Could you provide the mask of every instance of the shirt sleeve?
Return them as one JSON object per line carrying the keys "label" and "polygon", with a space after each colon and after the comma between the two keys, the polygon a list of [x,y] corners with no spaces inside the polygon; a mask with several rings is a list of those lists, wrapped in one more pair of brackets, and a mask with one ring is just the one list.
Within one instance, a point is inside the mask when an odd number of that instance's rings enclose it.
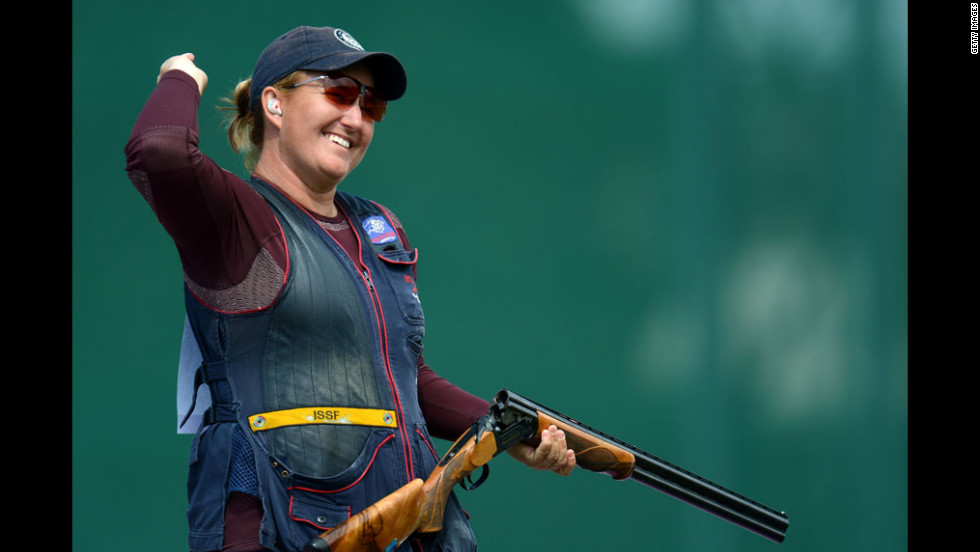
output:
{"label": "shirt sleeve", "polygon": [[197,114],[201,100],[196,81],[184,72],[175,69],[163,75],[139,114],[125,149],[127,175],[177,246],[185,274],[199,285],[216,289],[225,288],[241,282],[248,273],[261,249],[265,248],[281,266],[285,265],[285,249],[274,216],[265,201],[242,179],[220,167],[200,150]]}
{"label": "shirt sleeve", "polygon": [[490,403],[460,388],[434,372],[420,357],[419,365],[418,388],[419,402],[430,434],[437,438],[454,441],[468,429],[478,418],[487,413]]}

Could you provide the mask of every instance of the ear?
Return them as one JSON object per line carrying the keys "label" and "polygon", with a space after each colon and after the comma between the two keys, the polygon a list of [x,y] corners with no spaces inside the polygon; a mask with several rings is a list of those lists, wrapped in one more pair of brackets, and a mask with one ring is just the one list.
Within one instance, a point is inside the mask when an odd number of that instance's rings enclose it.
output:
{"label": "ear", "polygon": [[283,113],[282,108],[282,103],[277,89],[270,86],[264,89],[262,95],[262,100],[260,105],[266,121],[278,128],[281,123],[281,118]]}

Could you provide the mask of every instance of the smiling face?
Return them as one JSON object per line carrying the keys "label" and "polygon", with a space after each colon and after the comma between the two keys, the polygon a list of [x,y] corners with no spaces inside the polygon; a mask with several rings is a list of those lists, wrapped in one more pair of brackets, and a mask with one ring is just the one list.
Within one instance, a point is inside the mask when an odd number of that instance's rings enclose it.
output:
{"label": "smiling face", "polygon": [[[278,130],[271,141],[278,167],[277,172],[284,171],[315,193],[331,190],[357,166],[363,158],[373,137],[375,122],[363,114],[357,102],[347,107],[340,107],[327,100],[320,80],[291,89],[288,94],[268,86],[263,97],[263,107],[268,107],[271,100],[277,107],[277,111],[267,110],[267,122]],[[355,65],[338,72],[369,86],[374,84],[372,74],[364,67]],[[318,73],[310,73],[307,78],[315,77]]]}

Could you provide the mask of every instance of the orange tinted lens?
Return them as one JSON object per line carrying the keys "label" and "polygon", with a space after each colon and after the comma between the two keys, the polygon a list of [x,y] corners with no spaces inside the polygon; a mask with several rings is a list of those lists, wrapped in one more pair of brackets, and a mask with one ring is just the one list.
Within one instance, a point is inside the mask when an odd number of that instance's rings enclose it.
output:
{"label": "orange tinted lens", "polygon": [[380,98],[375,95],[372,90],[367,90],[362,100],[361,107],[363,113],[375,121],[381,121],[386,111],[386,100]]}
{"label": "orange tinted lens", "polygon": [[[347,78],[333,79],[329,78],[324,80],[324,91],[328,100],[335,105],[342,108],[346,108],[352,105],[360,95],[361,87],[357,82]],[[360,106],[363,114],[375,121],[381,121],[386,111],[386,101],[377,97],[372,89],[367,88]]]}
{"label": "orange tinted lens", "polygon": [[325,81],[324,90],[327,99],[339,107],[349,107],[355,102],[360,94],[360,87],[352,82],[337,81],[329,82]]}

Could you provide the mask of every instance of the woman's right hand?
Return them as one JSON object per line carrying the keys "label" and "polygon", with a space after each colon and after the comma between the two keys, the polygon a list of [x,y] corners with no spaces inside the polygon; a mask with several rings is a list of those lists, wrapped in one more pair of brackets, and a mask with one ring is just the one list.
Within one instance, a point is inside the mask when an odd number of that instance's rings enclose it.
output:
{"label": "woman's right hand", "polygon": [[161,66],[157,81],[167,72],[171,70],[180,70],[191,76],[197,82],[200,94],[203,94],[208,82],[208,78],[205,72],[198,68],[194,62],[194,53],[186,53],[180,55],[174,56],[164,61]]}

